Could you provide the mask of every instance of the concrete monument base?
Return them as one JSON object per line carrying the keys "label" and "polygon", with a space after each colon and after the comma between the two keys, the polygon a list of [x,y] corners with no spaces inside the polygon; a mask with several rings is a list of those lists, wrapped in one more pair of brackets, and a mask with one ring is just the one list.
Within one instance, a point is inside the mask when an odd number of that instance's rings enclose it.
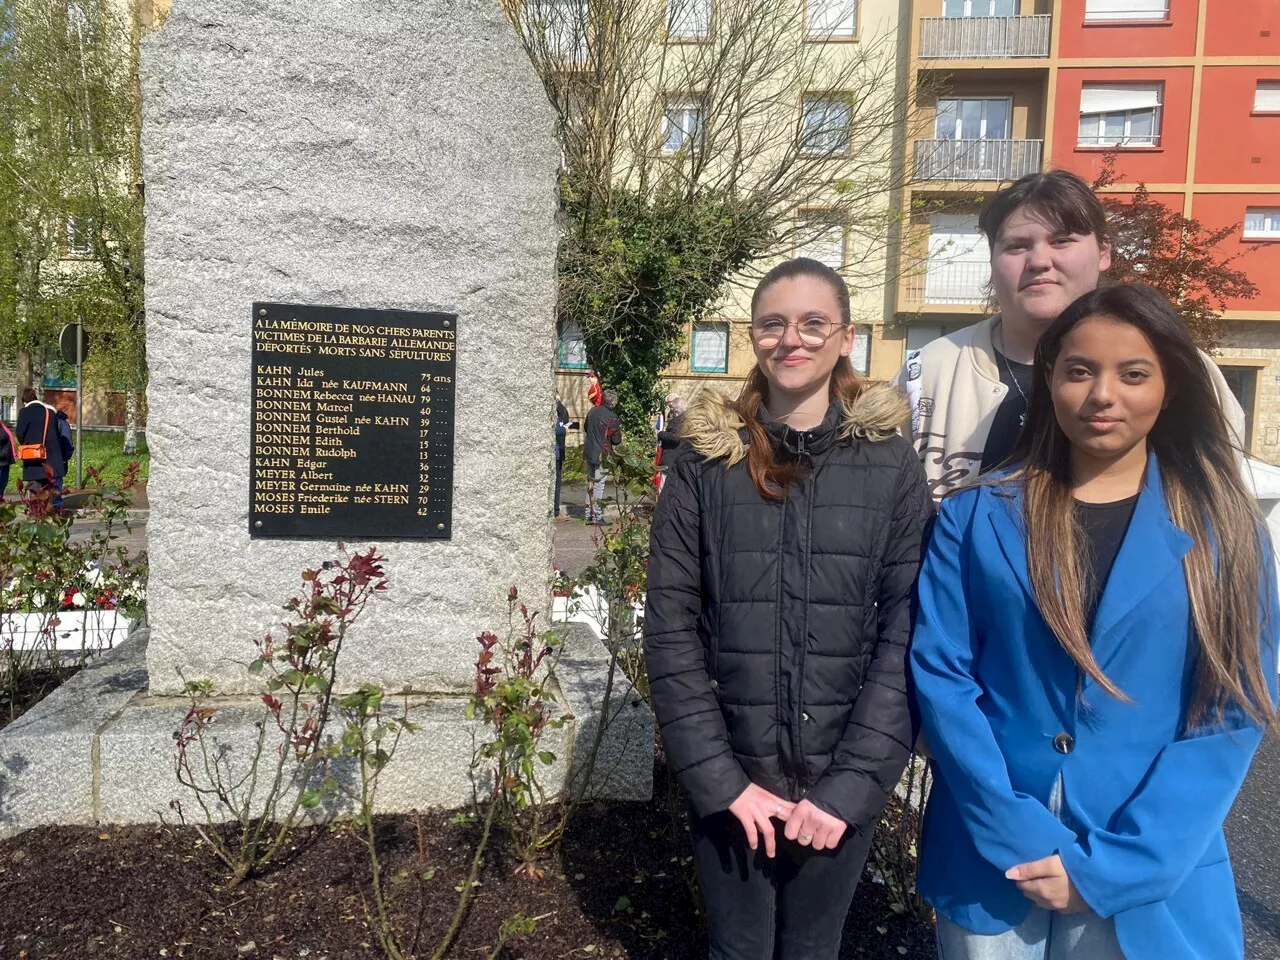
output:
{"label": "concrete monument base", "polygon": [[[192,794],[176,780],[174,735],[189,704],[183,697],[147,695],[147,628],[140,628],[120,646],[67,682],[51,696],[0,733],[0,837],[49,824],[144,823],[178,819],[171,802],[178,799],[186,817],[199,823],[203,815]],[[386,814],[430,807],[458,808],[473,800],[472,754],[482,727],[463,720],[464,696],[412,697],[411,717],[423,729],[404,738],[380,780],[376,809]],[[558,758],[539,780],[550,796],[564,791],[567,776],[579,779],[599,728],[609,657],[598,639],[584,625],[568,625],[565,650],[554,675],[561,709],[572,717],[563,729],[547,731],[543,746]],[[605,730],[585,796],[597,799],[647,800],[652,793],[653,717],[647,706],[619,675]],[[232,778],[247,768],[264,710],[255,697],[220,698],[212,735],[224,752]],[[336,816],[352,812],[335,803],[322,812]],[[267,753],[273,757],[276,740],[268,737]]]}

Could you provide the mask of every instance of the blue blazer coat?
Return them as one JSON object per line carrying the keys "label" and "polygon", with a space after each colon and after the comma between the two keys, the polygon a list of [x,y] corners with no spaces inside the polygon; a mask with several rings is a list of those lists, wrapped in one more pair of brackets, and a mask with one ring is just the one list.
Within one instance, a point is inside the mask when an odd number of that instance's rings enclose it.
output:
{"label": "blue blazer coat", "polygon": [[[1227,960],[1244,957],[1239,909],[1222,826],[1261,739],[1261,731],[1240,712],[1218,727],[1186,733],[1181,725],[1191,696],[1196,647],[1182,560],[1194,542],[1169,517],[1154,457],[1098,608],[1090,639],[1100,667],[1133,702],[1127,704],[1110,696],[1087,677],[1077,697],[1078,671],[1037,610],[1028,571],[1020,485],[1012,483],[971,488],[944,500],[921,573],[911,664],[925,734],[934,754],[936,777],[925,818],[918,889],[944,917],[975,933],[1000,933],[1021,923],[1033,906],[1003,874],[1015,865],[1058,854],[1081,896],[1098,915],[1113,918],[1121,946],[1129,960]],[[1279,621],[1274,572],[1265,575],[1264,665],[1275,664]],[[1050,792],[1060,772],[1064,787],[1064,824],[1047,809]],[[1276,674],[1267,668],[1274,700]]]}

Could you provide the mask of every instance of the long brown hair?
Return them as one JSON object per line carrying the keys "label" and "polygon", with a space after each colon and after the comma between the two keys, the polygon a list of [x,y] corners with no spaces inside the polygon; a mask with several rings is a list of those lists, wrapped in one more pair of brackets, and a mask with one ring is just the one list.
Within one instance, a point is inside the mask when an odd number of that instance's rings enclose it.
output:
{"label": "long brown hair", "polygon": [[1052,372],[1068,332],[1088,318],[1104,317],[1136,327],[1152,344],[1164,374],[1167,404],[1146,439],[1159,465],[1165,502],[1174,523],[1195,540],[1183,563],[1198,647],[1194,693],[1184,722],[1190,728],[1221,721],[1229,708],[1238,708],[1263,725],[1275,720],[1260,649],[1263,580],[1274,581],[1275,573],[1266,571],[1263,523],[1255,501],[1243,482],[1228,425],[1206,366],[1178,314],[1162,294],[1142,285],[1119,285],[1087,293],[1068,307],[1038,342],[1035,375],[1025,426],[1009,460],[1019,465],[1011,476],[1024,484],[1023,524],[1037,536],[1027,551],[1031,583],[1042,616],[1079,668],[1115,698],[1128,699],[1099,667],[1089,643],[1084,594],[1092,569],[1085,534],[1076,520],[1069,463],[1070,443],[1056,420],[1050,385]]}
{"label": "long brown hair", "polygon": [[[802,461],[781,458],[759,417],[759,406],[768,404],[769,388],[767,379],[757,364],[752,369],[734,405],[748,432],[747,457],[749,473],[760,495],[768,500],[781,500],[789,486],[797,480],[809,466]],[[772,268],[761,280],[754,291],[751,304],[753,320],[761,296],[770,286],[784,279],[810,277],[821,280],[831,288],[839,305],[841,326],[847,328],[851,321],[850,299],[847,284],[836,271],[817,260],[802,257],[786,261]],[[848,357],[840,356],[830,379],[829,397],[849,407],[865,388],[865,382],[856,374]]]}

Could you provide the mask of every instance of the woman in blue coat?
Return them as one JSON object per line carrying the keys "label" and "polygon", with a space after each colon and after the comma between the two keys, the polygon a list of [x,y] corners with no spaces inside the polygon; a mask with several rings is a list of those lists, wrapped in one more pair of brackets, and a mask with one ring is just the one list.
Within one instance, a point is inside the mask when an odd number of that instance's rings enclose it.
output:
{"label": "woman in blue coat", "polygon": [[925,819],[919,889],[938,911],[939,954],[943,959],[1040,960],[1227,960],[1244,957],[1241,924],[1222,826],[1266,727],[1275,718],[1277,611],[1276,580],[1260,517],[1242,479],[1212,384],[1180,317],[1160,294],[1147,288],[1121,285],[1087,294],[1068,308],[1040,340],[1027,423],[1006,471],[944,500],[921,574],[911,663],[925,735],[933,751],[937,776]]}

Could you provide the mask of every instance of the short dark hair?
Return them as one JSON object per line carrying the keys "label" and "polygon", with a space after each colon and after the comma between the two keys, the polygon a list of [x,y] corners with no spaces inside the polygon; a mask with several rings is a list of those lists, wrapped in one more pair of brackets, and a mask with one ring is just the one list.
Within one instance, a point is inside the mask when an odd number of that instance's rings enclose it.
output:
{"label": "short dark hair", "polygon": [[979,217],[979,226],[992,248],[1003,224],[1014,211],[1025,205],[1057,227],[1074,234],[1094,235],[1100,243],[1108,242],[1109,237],[1105,210],[1091,187],[1079,176],[1064,170],[1054,170],[1027,175],[995,193],[986,204]]}
{"label": "short dark hair", "polygon": [[23,390],[21,399],[24,404],[37,400],[37,395],[34,389],[29,387]]}
{"label": "short dark hair", "polygon": [[847,283],[839,273],[829,266],[815,259],[800,257],[780,263],[767,272],[757,285],[752,298],[751,311],[754,318],[759,299],[764,291],[780,280],[806,276],[822,280],[830,287],[836,298],[840,311],[842,324],[846,326],[851,322],[850,296]]}

